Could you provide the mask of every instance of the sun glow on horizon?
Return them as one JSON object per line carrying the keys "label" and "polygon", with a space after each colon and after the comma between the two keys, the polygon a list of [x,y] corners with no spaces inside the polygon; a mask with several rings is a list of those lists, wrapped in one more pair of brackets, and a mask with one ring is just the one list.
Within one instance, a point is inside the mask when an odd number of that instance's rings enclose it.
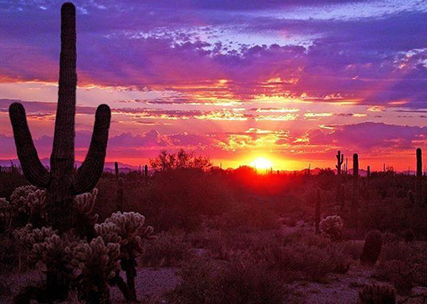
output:
{"label": "sun glow on horizon", "polygon": [[268,159],[264,157],[258,157],[251,163],[251,167],[252,166],[256,169],[267,169],[272,168],[273,165],[271,161]]}

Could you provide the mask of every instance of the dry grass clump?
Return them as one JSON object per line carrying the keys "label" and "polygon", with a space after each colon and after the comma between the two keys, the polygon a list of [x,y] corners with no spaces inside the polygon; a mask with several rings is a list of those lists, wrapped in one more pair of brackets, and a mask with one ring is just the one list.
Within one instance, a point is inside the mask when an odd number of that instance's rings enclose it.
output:
{"label": "dry grass clump", "polygon": [[141,257],[141,261],[142,265],[153,267],[169,267],[176,266],[180,265],[182,261],[189,259],[192,255],[191,247],[188,241],[185,240],[183,234],[172,234],[163,232],[158,234],[156,239],[151,242],[144,243],[144,251]]}
{"label": "dry grass clump", "polygon": [[169,295],[169,300],[173,303],[204,303],[219,304],[232,303],[241,304],[245,303],[258,304],[280,304],[284,302],[286,294],[286,290],[283,280],[274,272],[266,268],[259,264],[254,264],[250,262],[241,260],[236,260],[224,264],[220,264],[204,258],[198,258],[190,261],[184,266],[180,272],[182,281]]}

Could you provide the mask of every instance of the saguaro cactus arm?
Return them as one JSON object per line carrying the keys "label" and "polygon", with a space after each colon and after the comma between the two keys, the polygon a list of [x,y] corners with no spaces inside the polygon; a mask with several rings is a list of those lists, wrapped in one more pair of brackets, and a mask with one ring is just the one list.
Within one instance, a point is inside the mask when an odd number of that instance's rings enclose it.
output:
{"label": "saguaro cactus arm", "polygon": [[104,104],[97,108],[94,128],[92,137],[90,147],[84,162],[77,172],[73,185],[74,194],[78,194],[90,191],[94,188],[102,175],[107,146],[111,114],[110,108]]}
{"label": "saguaro cactus arm", "polygon": [[16,146],[18,157],[20,161],[23,172],[30,183],[37,186],[37,187],[46,188],[49,184],[51,177],[49,173],[42,164],[38,156],[37,151],[34,145],[30,131],[27,122],[24,107],[19,103],[12,103],[9,108],[9,112],[13,130]]}

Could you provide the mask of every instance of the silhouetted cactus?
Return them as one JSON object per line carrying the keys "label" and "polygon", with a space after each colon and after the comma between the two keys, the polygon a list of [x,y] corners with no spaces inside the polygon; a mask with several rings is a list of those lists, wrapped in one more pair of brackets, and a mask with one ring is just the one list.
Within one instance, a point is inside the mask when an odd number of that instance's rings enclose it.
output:
{"label": "silhouetted cactus", "polygon": [[144,168],[145,183],[147,186],[148,184],[148,165],[145,165]]}
{"label": "silhouetted cactus", "polygon": [[32,184],[38,187],[47,189],[47,202],[52,226],[63,231],[70,229],[72,222],[72,205],[74,195],[90,191],[94,188],[102,173],[107,145],[111,113],[108,105],[100,105],[97,110],[93,134],[89,150],[85,160],[74,176],[74,151],[76,95],[76,85],[77,81],[76,68],[76,41],[75,18],[75,6],[70,3],[65,3],[61,9],[61,44],[59,90],[59,94],[52,153],[51,158],[51,171],[47,171],[40,161],[28,127],[24,107],[19,103],[12,103],[9,109],[18,156],[25,176]]}
{"label": "silhouetted cactus", "polygon": [[119,169],[118,162],[115,162],[115,175],[117,181],[119,178]]}
{"label": "silhouetted cactus", "polygon": [[422,204],[422,151],[419,147],[416,151],[416,186],[415,184],[416,192],[416,201],[420,204]]}
{"label": "silhouetted cactus", "polygon": [[368,182],[371,176],[370,166],[367,166],[367,174]]}
{"label": "silhouetted cactus", "polygon": [[353,223],[355,225],[357,225],[358,219],[359,196],[359,164],[358,155],[356,152],[353,156],[353,188],[352,199],[351,208]]}
{"label": "silhouetted cactus", "polygon": [[383,240],[381,232],[377,230],[371,230],[366,236],[364,245],[362,253],[360,259],[362,265],[374,266],[380,256]]}
{"label": "silhouetted cactus", "polygon": [[373,284],[371,285],[365,285],[363,289],[359,293],[359,297],[358,304],[396,304],[396,293],[394,287],[387,285],[383,285]]}
{"label": "silhouetted cactus", "polygon": [[124,179],[120,177],[117,181],[116,200],[116,210],[119,211],[123,211],[124,203]]}
{"label": "silhouetted cactus", "polygon": [[336,199],[338,204],[342,205],[342,203],[340,200],[342,196],[341,195],[341,167],[344,161],[344,156],[339,150],[336,156],[337,160],[336,170],[337,168],[337,194]]}
{"label": "silhouetted cactus", "polygon": [[320,234],[320,227],[321,209],[321,201],[320,192],[320,188],[317,188],[316,194],[315,213],[315,233],[316,235]]}

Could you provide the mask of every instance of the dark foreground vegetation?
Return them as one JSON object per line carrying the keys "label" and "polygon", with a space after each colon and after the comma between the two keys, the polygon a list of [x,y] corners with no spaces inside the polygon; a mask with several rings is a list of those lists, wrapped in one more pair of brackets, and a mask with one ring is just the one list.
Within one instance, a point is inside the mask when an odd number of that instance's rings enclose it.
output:
{"label": "dark foreground vegetation", "polygon": [[[175,303],[299,303],[305,298],[304,291],[295,293],[295,284],[311,282],[327,286],[337,276],[343,277],[360,268],[368,271],[370,283],[352,286],[360,295],[361,303],[394,303],[395,300],[361,301],[367,297],[388,297],[412,301],[425,298],[424,288],[412,299],[414,290],[427,287],[427,226],[425,200],[416,200],[416,177],[391,172],[372,173],[369,177],[358,177],[358,189],[353,189],[355,176],[342,173],[339,178],[341,197],[337,196],[337,175],[330,170],[322,170],[319,175],[297,174],[259,174],[249,167],[227,170],[212,167],[208,160],[182,152],[178,154],[162,154],[151,162],[157,171],[104,174],[93,192],[76,196],[74,230],[81,238],[59,236],[58,232],[45,227],[48,215],[44,200],[44,191],[32,186],[15,170],[0,173],[0,195],[5,198],[0,201],[1,240],[0,267],[3,278],[16,272],[35,273],[35,268],[44,273],[17,289],[13,281],[2,280],[2,298],[26,304],[30,298],[43,302],[80,300],[92,304],[109,297],[110,289],[122,290],[122,300]],[[140,270],[153,267],[159,269],[174,267],[179,279],[174,288],[146,296],[137,294],[140,287],[134,282]],[[46,299],[46,290],[57,290]],[[355,194],[358,198],[357,207],[352,206]]]}

